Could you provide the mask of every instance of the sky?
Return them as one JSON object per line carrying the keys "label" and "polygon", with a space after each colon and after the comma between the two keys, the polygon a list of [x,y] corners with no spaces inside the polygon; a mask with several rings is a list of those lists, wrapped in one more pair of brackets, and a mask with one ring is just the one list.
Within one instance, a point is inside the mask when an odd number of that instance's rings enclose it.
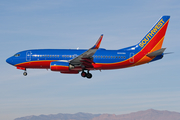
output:
{"label": "sky", "polygon": [[[1,70],[0,75],[0,120],[12,120],[18,117],[33,115],[65,113],[72,113],[83,112],[99,114],[107,113],[119,115],[149,109],[166,110],[180,112],[180,81],[179,77],[180,61],[179,49],[180,43],[179,37],[180,25],[179,21],[180,17],[180,0],[153,0],[149,1],[139,0],[134,1],[132,0],[75,0],[33,0],[29,1],[19,0],[1,0],[0,3],[0,66]],[[171,15],[170,22],[166,34],[163,47],[167,48],[165,52],[173,52],[173,54],[167,54],[161,60],[147,64],[130,68],[114,70],[98,71],[92,71],[93,77],[91,80],[81,77],[80,74],[70,75],[45,70],[27,69],[28,75],[25,77],[22,70],[18,70],[13,66],[7,64],[5,60],[9,57],[20,51],[31,49],[42,49],[46,48],[57,49],[87,49],[93,46],[101,34],[105,34],[100,47],[108,49],[118,49],[130,46],[139,42],[162,15]]]}

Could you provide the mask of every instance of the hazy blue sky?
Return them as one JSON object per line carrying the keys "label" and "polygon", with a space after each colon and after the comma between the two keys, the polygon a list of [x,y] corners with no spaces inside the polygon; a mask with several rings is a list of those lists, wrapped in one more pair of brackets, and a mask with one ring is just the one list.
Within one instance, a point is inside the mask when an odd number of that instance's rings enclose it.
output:
{"label": "hazy blue sky", "polygon": [[[0,66],[1,70],[0,75],[0,120],[11,120],[15,118],[30,115],[85,112],[92,113],[106,113],[123,114],[153,108],[153,109],[175,111],[180,112],[180,58],[180,39],[180,0],[150,0],[146,1],[142,0],[57,0],[32,0],[28,1],[20,0],[1,0],[0,3]],[[155,23],[162,15],[171,15],[170,21],[164,42],[163,47],[167,47],[166,52],[175,52],[172,54],[166,55],[162,60],[140,66],[125,69],[102,71],[92,71],[93,77],[90,81],[78,75],[65,75],[58,72],[53,72],[45,70],[28,70],[28,76],[25,77],[22,75],[23,71],[19,70],[5,62],[7,58],[20,51],[30,49],[53,48],[57,49],[64,48],[90,48],[94,44],[101,34],[105,34],[100,47],[108,49],[118,49],[138,43]]]}

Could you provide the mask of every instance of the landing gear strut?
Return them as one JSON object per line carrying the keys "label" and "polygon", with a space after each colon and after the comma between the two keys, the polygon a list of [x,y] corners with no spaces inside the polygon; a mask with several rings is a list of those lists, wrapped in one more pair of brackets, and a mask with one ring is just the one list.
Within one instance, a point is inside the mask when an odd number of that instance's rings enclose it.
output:
{"label": "landing gear strut", "polygon": [[85,71],[84,73],[84,69],[81,74],[82,77],[87,77],[88,79],[92,78],[92,74],[88,72],[90,71],[88,69],[87,74]]}

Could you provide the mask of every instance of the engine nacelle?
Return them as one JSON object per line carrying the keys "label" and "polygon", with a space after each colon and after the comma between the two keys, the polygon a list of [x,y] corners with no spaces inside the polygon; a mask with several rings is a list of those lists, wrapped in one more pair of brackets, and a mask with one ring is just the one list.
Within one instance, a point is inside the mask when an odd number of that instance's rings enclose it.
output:
{"label": "engine nacelle", "polygon": [[55,61],[57,62],[51,62],[50,67],[51,70],[54,71],[69,71],[75,67],[71,65],[67,62]]}

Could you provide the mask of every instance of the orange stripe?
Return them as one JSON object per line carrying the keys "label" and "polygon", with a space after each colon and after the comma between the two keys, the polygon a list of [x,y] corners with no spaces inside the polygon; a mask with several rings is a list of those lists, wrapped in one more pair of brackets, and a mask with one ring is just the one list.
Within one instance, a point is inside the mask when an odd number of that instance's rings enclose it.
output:
{"label": "orange stripe", "polygon": [[[136,63],[131,66],[134,66],[146,63],[150,62],[151,60],[155,58],[156,57],[147,57],[146,55]],[[157,43],[159,44],[155,44],[157,45],[148,53],[150,53],[157,50],[161,49],[162,44],[164,39],[164,37]]]}

